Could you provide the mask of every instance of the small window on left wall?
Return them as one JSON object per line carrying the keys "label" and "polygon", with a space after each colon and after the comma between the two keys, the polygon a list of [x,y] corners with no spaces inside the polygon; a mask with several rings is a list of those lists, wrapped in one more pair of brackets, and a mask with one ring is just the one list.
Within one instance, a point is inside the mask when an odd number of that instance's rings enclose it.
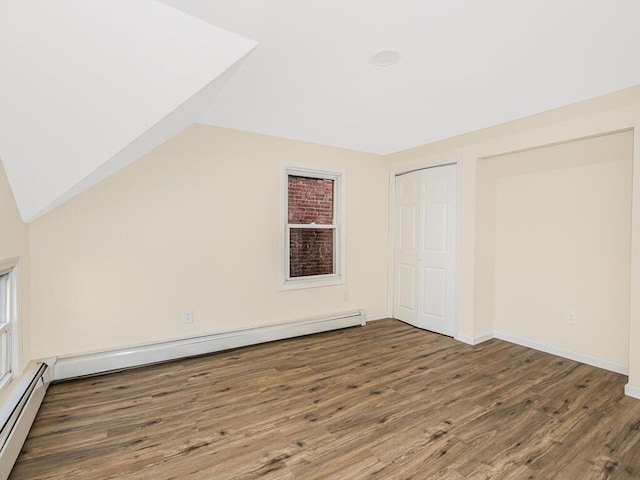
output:
{"label": "small window on left wall", "polygon": [[15,267],[5,268],[0,268],[0,387],[8,382],[15,367],[14,362],[15,355],[14,348],[14,337],[16,333],[17,307],[16,276]]}

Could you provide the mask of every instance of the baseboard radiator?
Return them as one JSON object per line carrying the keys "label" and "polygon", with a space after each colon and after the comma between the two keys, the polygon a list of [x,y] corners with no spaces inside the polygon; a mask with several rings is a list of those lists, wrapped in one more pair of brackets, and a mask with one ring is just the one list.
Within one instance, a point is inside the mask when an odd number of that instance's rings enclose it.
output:
{"label": "baseboard radiator", "polygon": [[6,480],[9,475],[26,439],[32,424],[43,400],[50,381],[50,369],[46,363],[39,363],[29,367],[21,378],[14,380],[15,384],[6,386],[10,389],[5,399],[0,419],[1,423],[0,438],[0,480]]}
{"label": "baseboard radiator", "polygon": [[366,316],[364,311],[351,311],[326,316],[303,319],[298,321],[220,333],[109,351],[69,357],[58,357],[55,364],[54,381],[98,374],[187,357],[201,355],[251,345],[350,327],[366,324]]}

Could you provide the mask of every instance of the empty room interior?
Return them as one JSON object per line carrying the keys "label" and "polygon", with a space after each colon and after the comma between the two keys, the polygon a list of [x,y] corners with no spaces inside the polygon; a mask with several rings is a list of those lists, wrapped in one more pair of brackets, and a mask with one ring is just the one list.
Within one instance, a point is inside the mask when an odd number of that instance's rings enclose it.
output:
{"label": "empty room interior", "polygon": [[640,5],[636,0],[449,1],[139,0],[135,2],[71,0],[0,0],[0,355],[0,480],[193,480],[510,479],[563,480],[640,478]]}

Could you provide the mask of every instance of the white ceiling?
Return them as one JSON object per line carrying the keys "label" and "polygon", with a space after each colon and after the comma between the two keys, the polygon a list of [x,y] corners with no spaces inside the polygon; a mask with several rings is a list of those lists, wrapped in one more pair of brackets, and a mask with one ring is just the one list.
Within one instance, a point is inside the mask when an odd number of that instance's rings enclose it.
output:
{"label": "white ceiling", "polygon": [[[624,88],[640,84],[640,0],[323,0],[319,1],[283,0],[163,0],[164,2],[225,29],[257,40],[261,44],[239,68],[234,77],[200,119],[205,123],[382,154],[386,154],[534,114]],[[397,48],[403,57],[395,67],[373,67],[369,59],[377,50],[387,47]]]}
{"label": "white ceiling", "polygon": [[196,120],[212,101],[229,75],[221,75],[256,46],[255,42],[226,31],[154,0],[0,0],[0,154],[20,212],[25,221],[31,220],[105,177],[169,138]]}
{"label": "white ceiling", "polygon": [[[390,153],[512,120],[640,84],[640,0],[627,0],[179,0],[0,0],[0,154],[22,217],[28,222],[144,154],[193,121],[381,154]],[[396,66],[381,68],[370,64],[374,52],[389,47],[399,50],[403,58]]]}

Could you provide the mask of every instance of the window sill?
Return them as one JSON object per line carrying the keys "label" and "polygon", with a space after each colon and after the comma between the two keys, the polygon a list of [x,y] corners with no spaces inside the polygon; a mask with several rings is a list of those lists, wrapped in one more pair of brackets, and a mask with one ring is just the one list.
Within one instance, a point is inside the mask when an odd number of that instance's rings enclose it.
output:
{"label": "window sill", "polygon": [[332,286],[344,284],[345,282],[344,276],[340,275],[330,275],[332,276],[327,276],[312,278],[308,278],[287,280],[281,284],[280,289],[282,291],[295,290],[311,288]]}

